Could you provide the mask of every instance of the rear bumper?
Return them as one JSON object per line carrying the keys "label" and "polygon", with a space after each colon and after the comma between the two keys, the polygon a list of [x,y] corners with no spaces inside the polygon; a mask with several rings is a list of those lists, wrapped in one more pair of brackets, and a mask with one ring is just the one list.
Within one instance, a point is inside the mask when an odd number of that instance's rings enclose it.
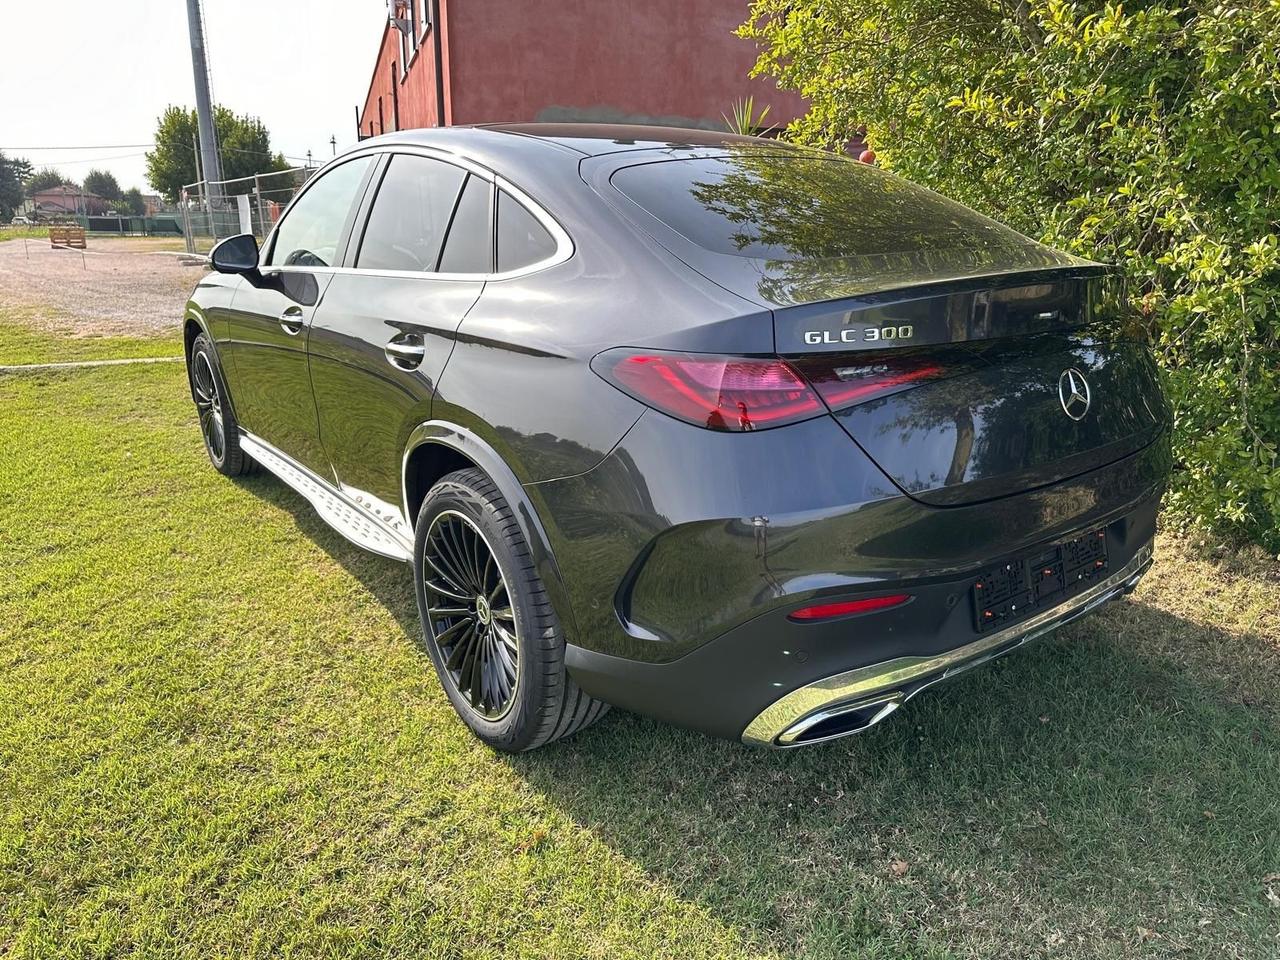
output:
{"label": "rear bumper", "polygon": [[1131,591],[1151,566],[1153,551],[1149,542],[1119,571],[1072,598],[1021,623],[980,638],[958,648],[931,655],[902,657],[850,670],[805,685],[778,699],[753,719],[742,734],[744,743],[768,747],[793,747],[823,742],[867,730],[887,717],[923,689],[1019,647]]}
{"label": "rear bumper", "polygon": [[858,732],[881,721],[921,690],[964,669],[1010,651],[1132,589],[1150,564],[1160,492],[1156,491],[1127,510],[1040,544],[1044,546],[1099,528],[1106,536],[1108,565],[1098,579],[1060,600],[984,632],[976,628],[972,584],[994,564],[1026,555],[1023,551],[989,555],[988,561],[963,569],[867,582],[855,593],[842,592],[841,597],[906,593],[913,598],[906,604],[877,612],[806,623],[791,621],[787,613],[808,602],[797,597],[750,619],[672,660],[652,663],[570,645],[565,659],[568,669],[585,692],[620,707],[714,735],[769,746],[797,746]]}

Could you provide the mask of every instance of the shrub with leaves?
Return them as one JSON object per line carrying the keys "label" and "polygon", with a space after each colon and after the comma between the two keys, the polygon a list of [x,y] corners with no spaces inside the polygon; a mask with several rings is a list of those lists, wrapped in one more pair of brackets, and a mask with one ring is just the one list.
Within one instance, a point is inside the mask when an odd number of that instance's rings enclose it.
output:
{"label": "shrub with leaves", "polygon": [[1176,515],[1242,531],[1280,549],[1280,147],[1280,1],[1244,0],[1238,4],[1150,2],[1134,6],[1027,0],[754,0],[750,19],[738,32],[762,45],[757,70],[806,95],[812,109],[787,130],[791,139],[838,149],[864,129],[882,164],[1061,249],[1114,264],[1123,272],[1131,308],[1143,319],[1164,369],[1176,416],[1174,443],[1179,466],[1167,504]]}

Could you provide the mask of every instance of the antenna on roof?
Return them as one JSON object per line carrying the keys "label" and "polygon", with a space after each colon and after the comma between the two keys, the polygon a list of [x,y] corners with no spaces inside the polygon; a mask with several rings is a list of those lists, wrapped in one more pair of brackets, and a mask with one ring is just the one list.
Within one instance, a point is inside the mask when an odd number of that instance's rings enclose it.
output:
{"label": "antenna on roof", "polygon": [[410,8],[410,0],[387,0],[388,16],[391,23],[405,36],[411,36],[412,30],[412,14]]}

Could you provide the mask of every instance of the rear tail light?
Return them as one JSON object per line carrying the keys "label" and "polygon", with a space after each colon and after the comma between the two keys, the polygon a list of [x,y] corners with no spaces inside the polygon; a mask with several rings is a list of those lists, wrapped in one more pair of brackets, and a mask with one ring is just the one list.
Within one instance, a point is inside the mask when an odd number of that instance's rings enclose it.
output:
{"label": "rear tail light", "polygon": [[910,594],[882,596],[810,606],[798,609],[789,614],[788,618],[794,621],[807,622],[882,610],[902,605],[911,599]]}
{"label": "rear tail light", "polygon": [[625,348],[603,352],[591,361],[593,370],[616,387],[645,404],[684,421],[713,430],[735,432],[769,428],[808,419],[830,410],[839,410],[974,367],[977,363],[948,359],[945,364],[936,355],[915,353],[870,357],[865,354],[817,355],[786,359],[634,350]]}
{"label": "rear tail light", "polygon": [[832,410],[839,410],[958,372],[952,364],[944,365],[936,356],[912,355],[908,354],[875,358],[864,355],[829,356],[817,355],[793,361],[798,369]]}
{"label": "rear tail light", "polygon": [[610,383],[645,404],[684,421],[713,430],[734,432],[770,428],[814,417],[827,412],[822,400],[789,362],[778,358],[757,358],[631,350],[607,350],[592,361],[592,368]]}

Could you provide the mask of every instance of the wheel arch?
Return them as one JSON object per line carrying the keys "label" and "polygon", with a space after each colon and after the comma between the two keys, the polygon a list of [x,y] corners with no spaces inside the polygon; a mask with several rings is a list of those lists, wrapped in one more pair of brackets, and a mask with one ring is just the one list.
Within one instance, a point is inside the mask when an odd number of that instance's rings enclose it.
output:
{"label": "wheel arch", "polygon": [[546,531],[536,508],[526,489],[499,453],[486,441],[468,429],[446,421],[433,420],[422,423],[412,431],[405,445],[401,470],[402,507],[410,527],[415,525],[418,511],[430,488],[442,477],[456,470],[474,467],[484,472],[495,484],[511,509],[529,546],[536,567],[555,609],[568,642],[576,644],[577,630],[567,592]]}

